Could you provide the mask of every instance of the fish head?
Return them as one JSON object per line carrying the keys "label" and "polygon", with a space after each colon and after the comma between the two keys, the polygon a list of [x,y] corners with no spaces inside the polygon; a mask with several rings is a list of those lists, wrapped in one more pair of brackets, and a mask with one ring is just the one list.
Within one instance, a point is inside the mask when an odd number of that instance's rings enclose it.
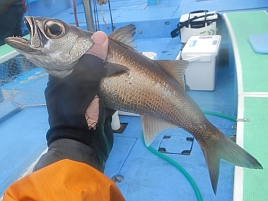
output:
{"label": "fish head", "polygon": [[10,37],[6,38],[6,43],[15,49],[33,63],[39,67],[43,68],[50,74],[59,77],[64,77],[72,72],[74,65],[78,62],[79,58],[89,50],[94,44],[91,38],[93,33],[83,30],[79,28],[66,23],[60,20],[56,19],[41,17],[35,17],[25,16],[24,19],[25,22],[30,34],[30,39],[28,40],[24,38],[18,37]]}

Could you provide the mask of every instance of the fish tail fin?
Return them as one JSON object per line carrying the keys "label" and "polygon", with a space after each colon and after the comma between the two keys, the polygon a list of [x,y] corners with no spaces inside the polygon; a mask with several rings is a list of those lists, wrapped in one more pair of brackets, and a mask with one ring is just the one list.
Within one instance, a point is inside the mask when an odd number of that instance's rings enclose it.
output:
{"label": "fish tail fin", "polygon": [[219,133],[219,137],[217,141],[212,143],[205,143],[205,145],[202,149],[203,153],[204,153],[209,172],[211,182],[214,193],[216,194],[218,181],[220,164],[220,160],[223,159],[230,163],[231,163],[237,166],[255,169],[263,169],[262,165],[251,155],[238,145],[232,141],[223,134]]}

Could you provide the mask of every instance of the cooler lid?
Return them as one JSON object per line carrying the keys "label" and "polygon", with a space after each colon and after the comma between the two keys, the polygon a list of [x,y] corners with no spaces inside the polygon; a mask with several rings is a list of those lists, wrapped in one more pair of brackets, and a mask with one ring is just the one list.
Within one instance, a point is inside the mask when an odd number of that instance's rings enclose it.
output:
{"label": "cooler lid", "polygon": [[[218,15],[216,11],[209,11],[211,12],[207,12],[193,13],[183,14],[180,19],[180,22],[184,22],[195,17],[195,16],[199,17],[200,16],[211,14],[212,14],[214,15],[210,15],[206,17],[206,20],[214,20],[218,18]],[[200,17],[202,18],[199,18],[193,21],[204,21],[205,19],[205,17]]]}
{"label": "cooler lid", "polygon": [[219,35],[207,35],[205,36],[193,36],[189,39],[184,47],[183,46],[182,53],[182,57],[187,57],[187,55],[200,55],[204,54],[208,55],[209,54],[213,56],[216,56],[218,52],[221,40],[221,36]]}

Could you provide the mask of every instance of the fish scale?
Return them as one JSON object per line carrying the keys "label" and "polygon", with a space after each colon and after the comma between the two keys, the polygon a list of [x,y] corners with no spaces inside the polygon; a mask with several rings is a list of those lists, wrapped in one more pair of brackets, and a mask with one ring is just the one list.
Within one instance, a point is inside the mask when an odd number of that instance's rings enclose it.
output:
{"label": "fish scale", "polygon": [[[117,110],[136,113],[141,115],[143,131],[146,145],[149,145],[159,132],[165,129],[180,127],[192,134],[198,142],[204,154],[208,168],[211,182],[214,193],[216,194],[218,182],[220,160],[223,159],[235,165],[243,167],[258,169],[262,169],[261,164],[251,155],[242,148],[229,139],[214,126],[207,119],[198,106],[188,94],[183,90],[183,72],[188,62],[182,61],[154,61],[137,52],[131,45],[135,31],[135,27],[133,24],[118,29],[109,36],[108,54],[105,63],[107,70],[107,75],[101,80],[100,91],[100,97],[104,99],[106,107]],[[6,39],[6,43],[16,49],[27,58],[37,65],[45,69],[48,73],[57,77],[62,78],[71,73],[79,58],[91,48],[93,44],[91,37],[94,34],[68,24],[60,20],[40,17],[29,17],[25,16],[25,21],[31,37],[30,41],[16,37],[10,37]],[[52,34],[56,31],[51,29],[57,27],[56,35]],[[38,44],[38,46],[32,46],[31,43]],[[67,55],[68,60],[64,59]]]}

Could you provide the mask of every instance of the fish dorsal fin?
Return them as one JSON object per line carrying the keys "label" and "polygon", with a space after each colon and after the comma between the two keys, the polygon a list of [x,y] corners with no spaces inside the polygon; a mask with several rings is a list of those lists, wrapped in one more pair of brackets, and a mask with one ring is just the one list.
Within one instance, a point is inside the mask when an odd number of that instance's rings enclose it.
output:
{"label": "fish dorsal fin", "polygon": [[149,116],[141,116],[142,122],[143,132],[146,146],[149,146],[155,138],[157,135],[157,134],[166,129],[174,128],[178,128],[178,126],[168,122],[164,121],[164,120]]}
{"label": "fish dorsal fin", "polygon": [[156,61],[160,66],[161,68],[167,72],[173,77],[177,80],[177,81],[183,88],[185,87],[184,80],[184,71],[188,64],[188,61],[182,60],[156,60]]}
{"label": "fish dorsal fin", "polygon": [[134,40],[134,36],[136,28],[137,27],[133,24],[131,24],[120,28],[116,30],[108,36],[110,37],[108,38],[115,40],[115,41],[123,43],[125,46],[129,48],[130,47],[134,49],[136,49],[136,48],[132,43]]}
{"label": "fish dorsal fin", "polygon": [[109,63],[105,63],[105,68],[107,68],[107,71],[105,77],[113,76],[125,73],[128,73],[130,69],[124,66],[119,64]]}

